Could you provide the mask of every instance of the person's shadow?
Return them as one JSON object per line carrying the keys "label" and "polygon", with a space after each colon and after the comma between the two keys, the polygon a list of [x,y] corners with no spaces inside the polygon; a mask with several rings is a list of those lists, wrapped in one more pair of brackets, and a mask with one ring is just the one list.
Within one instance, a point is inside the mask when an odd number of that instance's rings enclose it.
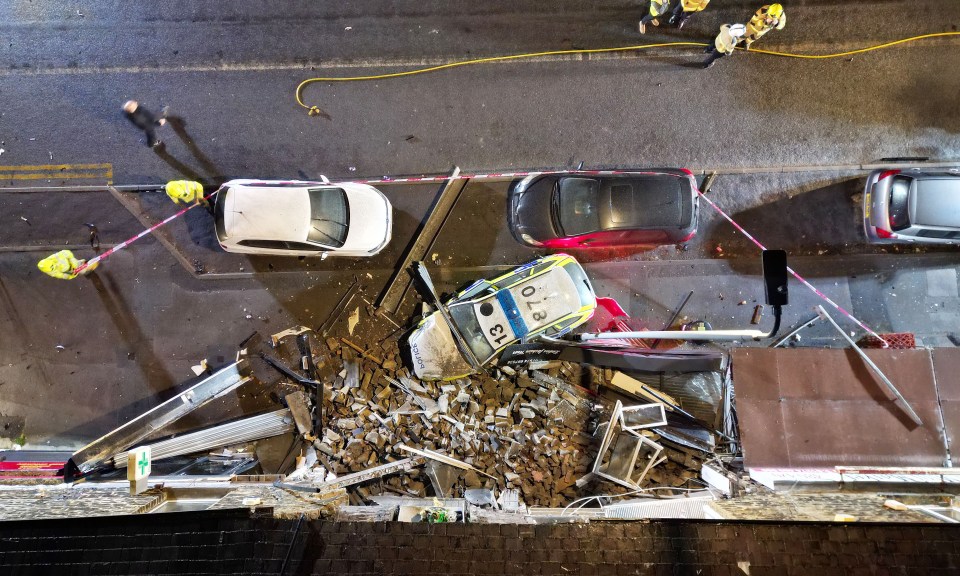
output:
{"label": "person's shadow", "polygon": [[106,311],[109,315],[126,345],[128,357],[136,362],[150,387],[156,392],[166,390],[176,383],[154,352],[152,340],[144,334],[135,316],[122,296],[122,292],[115,284],[109,272],[92,271],[86,276],[93,285]]}
{"label": "person's shadow", "polygon": [[[205,189],[216,189],[224,180],[223,174],[218,168],[200,149],[186,130],[186,121],[180,116],[166,116],[167,123],[195,159],[205,176],[185,163],[171,155],[164,144],[155,149],[157,155],[185,177],[203,184]],[[211,249],[215,249],[219,246],[213,233],[213,226],[211,222],[212,206],[208,206],[207,212],[195,210],[188,213],[184,219],[192,239],[195,244]]]}
{"label": "person's shadow", "polygon": [[223,180],[223,173],[199,148],[186,130],[186,121],[180,116],[167,116],[167,123],[195,159],[206,176],[202,176],[199,172],[175,157],[168,151],[166,144],[161,145],[154,149],[157,155],[177,171],[189,179],[201,182],[205,186],[218,186]]}

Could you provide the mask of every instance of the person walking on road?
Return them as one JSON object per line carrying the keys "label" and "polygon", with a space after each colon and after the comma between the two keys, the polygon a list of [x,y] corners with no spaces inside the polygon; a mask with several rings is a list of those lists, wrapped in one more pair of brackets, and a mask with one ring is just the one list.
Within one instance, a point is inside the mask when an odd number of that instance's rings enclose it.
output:
{"label": "person walking on road", "polygon": [[668,24],[676,24],[678,28],[682,29],[688,19],[696,13],[704,10],[711,0],[680,0],[673,10]]}
{"label": "person walking on road", "polygon": [[743,39],[746,48],[748,51],[752,43],[773,29],[781,30],[785,27],[786,21],[786,17],[782,4],[776,3],[774,4],[762,6],[753,16],[746,26],[746,33]]}
{"label": "person walking on road", "polygon": [[74,254],[69,250],[62,250],[38,262],[37,267],[44,273],[52,277],[60,279],[73,279],[80,275],[85,275],[94,270],[100,262],[96,262],[86,268],[78,274],[77,269],[85,264],[85,260],[75,258]]}
{"label": "person walking on road", "polygon": [[152,148],[157,149],[162,145],[162,141],[157,137],[156,128],[166,124],[166,107],[159,118],[135,100],[129,100],[123,106],[123,110],[128,120],[144,132],[147,137],[147,145]]}
{"label": "person walking on road", "polygon": [[645,33],[647,24],[651,23],[655,26],[659,26],[659,22],[658,18],[665,14],[669,10],[670,0],[650,0],[648,12],[639,22],[638,29],[641,34]]}
{"label": "person walking on road", "polygon": [[100,242],[99,231],[96,225],[92,223],[88,223],[84,224],[89,228],[89,238],[91,247],[98,255],[100,252]]}
{"label": "person walking on road", "polygon": [[165,187],[166,193],[176,205],[182,202],[185,204],[197,203],[208,207],[208,203],[205,198],[202,184],[196,181],[180,180],[168,182]]}
{"label": "person walking on road", "polygon": [[737,45],[746,33],[746,26],[742,24],[722,24],[719,34],[715,38],[714,46],[706,49],[710,54],[702,65],[704,69],[712,67],[717,59],[733,53]]}

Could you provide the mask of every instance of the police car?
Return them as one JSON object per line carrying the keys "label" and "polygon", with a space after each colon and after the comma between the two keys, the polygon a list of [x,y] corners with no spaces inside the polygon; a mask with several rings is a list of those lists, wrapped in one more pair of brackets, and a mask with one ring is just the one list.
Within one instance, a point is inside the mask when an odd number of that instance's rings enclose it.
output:
{"label": "police car", "polygon": [[560,336],[585,322],[592,316],[597,304],[595,292],[582,267],[573,257],[565,254],[554,254],[531,262],[495,279],[478,281],[459,293],[445,306],[449,314],[450,324],[439,310],[425,318],[408,339],[410,361],[417,377],[427,380],[451,380],[477,371],[461,351],[451,328],[457,331],[479,367],[489,364],[505,347],[520,340],[527,341],[541,335]]}

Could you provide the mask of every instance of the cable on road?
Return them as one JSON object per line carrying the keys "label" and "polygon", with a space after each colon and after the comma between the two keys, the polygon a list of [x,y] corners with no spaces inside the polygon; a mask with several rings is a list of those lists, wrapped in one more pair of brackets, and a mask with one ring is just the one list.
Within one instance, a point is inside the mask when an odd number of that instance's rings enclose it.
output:
{"label": "cable on road", "polygon": [[740,50],[755,53],[789,58],[810,59],[830,59],[844,57],[892,47],[898,45],[915,41],[937,37],[960,36],[960,32],[940,32],[910,37],[877,45],[854,50],[836,53],[818,55],[798,54],[757,49],[746,50],[745,48],[737,48]]}
{"label": "cable on road", "polygon": [[346,77],[315,77],[304,80],[297,87],[295,94],[296,100],[300,106],[307,109],[310,116],[317,116],[320,112],[319,107],[306,105],[302,99],[302,91],[307,85],[318,82],[340,82],[378,80],[410,76],[470,65],[526,59],[548,56],[622,52],[665,47],[705,47],[709,45],[701,42],[669,42],[663,43],[606,48],[558,50],[479,58],[454,62],[406,71],[373,75]]}
{"label": "cable on road", "polygon": [[[410,76],[470,65],[526,59],[548,56],[608,53],[634,51],[657,48],[678,47],[692,47],[701,48],[712,46],[712,42],[668,42],[662,43],[604,48],[558,50],[479,58],[454,62],[406,71],[372,75],[345,77],[316,77],[303,80],[296,88],[295,97],[298,104],[307,110],[310,116],[320,115],[320,107],[307,105],[302,98],[302,90],[310,84],[320,82],[342,82],[380,80]],[[884,49],[911,42],[938,37],[960,36],[960,32],[942,32],[920,35],[849,51],[819,55],[811,54],[802,54],[756,49],[737,48],[740,51],[781,57],[801,59],[832,59]]]}

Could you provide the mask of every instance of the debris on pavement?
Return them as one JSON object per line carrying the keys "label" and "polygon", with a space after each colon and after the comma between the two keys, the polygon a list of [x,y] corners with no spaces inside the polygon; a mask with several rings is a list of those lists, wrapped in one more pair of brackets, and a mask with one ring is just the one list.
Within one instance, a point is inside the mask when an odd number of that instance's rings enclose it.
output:
{"label": "debris on pavement", "polygon": [[[514,507],[560,507],[586,495],[646,487],[689,488],[699,477],[704,460],[715,456],[697,452],[682,425],[675,430],[666,414],[676,411],[688,416],[674,397],[617,371],[561,361],[549,362],[542,370],[508,366],[450,381],[419,381],[404,364],[395,339],[364,347],[344,338],[327,337],[324,342],[327,354],[314,359],[319,367],[325,366],[329,376],[320,379],[326,424],[313,438],[301,431],[303,442],[316,450],[316,467],[338,479],[370,474],[370,478],[346,486],[337,480],[336,487],[347,487],[351,505],[360,506],[388,494],[409,498],[459,498],[471,491],[483,490],[516,496]],[[604,464],[600,474],[592,474],[611,415],[615,424],[648,451],[628,483]],[[380,467],[407,461],[412,455],[424,464],[380,475]],[[294,416],[310,408],[295,409],[289,400],[301,405],[308,396],[301,390],[286,397]],[[639,405],[624,405],[610,394],[644,398]],[[293,358],[277,349],[282,362],[293,364]],[[335,486],[325,481],[324,489]]]}

